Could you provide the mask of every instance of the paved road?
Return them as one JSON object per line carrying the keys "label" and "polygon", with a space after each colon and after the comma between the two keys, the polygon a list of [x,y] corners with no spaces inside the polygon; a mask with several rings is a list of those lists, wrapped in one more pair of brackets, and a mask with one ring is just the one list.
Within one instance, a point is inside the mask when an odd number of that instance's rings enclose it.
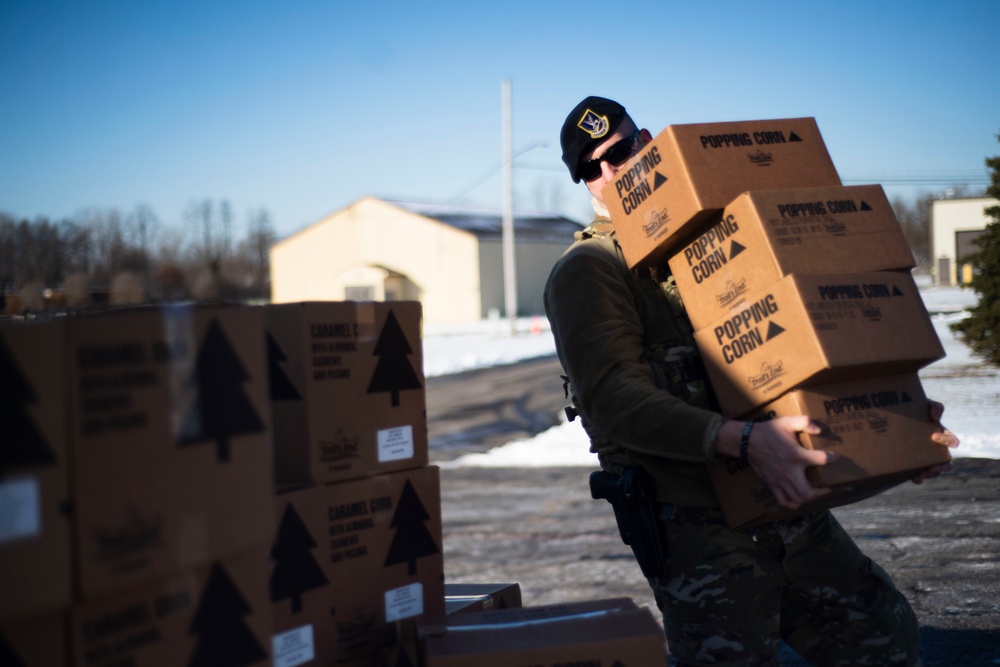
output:
{"label": "paved road", "polygon": [[[627,547],[620,543],[609,506],[590,499],[586,482],[589,471],[581,468],[514,469],[442,469],[445,569],[448,582],[519,583],[525,604],[541,604],[627,595],[655,610],[652,599]],[[924,660],[928,666],[974,667],[1000,664],[1000,460],[959,458],[952,474],[918,485],[908,483],[860,503],[834,511],[862,548],[888,570],[913,604],[921,623]],[[557,363],[551,359],[428,381],[428,415],[431,426],[432,462],[443,463],[462,453],[481,450],[552,426],[564,402]],[[799,657],[786,650],[782,663],[788,667],[805,666]]]}
{"label": "paved road", "polygon": [[436,461],[449,460],[466,453],[481,452],[516,439],[531,437],[559,423],[559,414],[567,403],[562,389],[561,368],[556,358],[551,356],[510,365],[427,379],[427,404],[431,458]]}

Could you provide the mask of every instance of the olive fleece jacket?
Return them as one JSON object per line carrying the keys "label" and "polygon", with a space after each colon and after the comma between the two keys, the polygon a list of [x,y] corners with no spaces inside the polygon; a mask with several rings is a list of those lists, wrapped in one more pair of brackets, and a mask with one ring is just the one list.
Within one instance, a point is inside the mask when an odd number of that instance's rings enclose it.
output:
{"label": "olive fleece jacket", "polygon": [[702,408],[677,396],[685,391],[667,380],[659,361],[673,349],[693,344],[689,324],[678,301],[673,302],[648,269],[629,271],[609,220],[599,219],[576,236],[576,240],[553,267],[544,292],[545,309],[552,328],[558,357],[570,382],[576,407],[603,467],[615,471],[628,464],[640,464],[656,480],[659,500],[683,506],[715,507],[719,506],[705,464],[716,459],[715,442],[724,418],[701,400]]}

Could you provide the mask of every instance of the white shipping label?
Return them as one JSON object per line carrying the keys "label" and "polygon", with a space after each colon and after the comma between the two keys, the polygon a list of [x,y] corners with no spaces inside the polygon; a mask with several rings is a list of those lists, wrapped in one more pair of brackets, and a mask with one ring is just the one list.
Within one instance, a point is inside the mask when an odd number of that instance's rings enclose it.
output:
{"label": "white shipping label", "polygon": [[413,429],[411,425],[407,425],[378,431],[378,462],[394,461],[413,458],[414,454]]}
{"label": "white shipping label", "polygon": [[315,658],[314,651],[313,630],[312,625],[305,625],[300,627],[272,636],[272,653],[274,661],[274,667],[294,667],[311,661]]}
{"label": "white shipping label", "polygon": [[0,544],[40,536],[42,532],[41,509],[41,495],[37,478],[26,478],[0,482]]}
{"label": "white shipping label", "polygon": [[423,614],[423,588],[421,583],[415,583],[385,592],[385,614],[387,623]]}

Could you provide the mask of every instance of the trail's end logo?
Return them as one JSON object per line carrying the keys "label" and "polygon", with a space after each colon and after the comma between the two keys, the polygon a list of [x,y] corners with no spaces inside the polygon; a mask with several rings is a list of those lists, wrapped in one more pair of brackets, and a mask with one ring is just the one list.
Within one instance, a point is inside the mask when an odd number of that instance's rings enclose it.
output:
{"label": "trail's end logo", "polygon": [[376,617],[375,613],[366,614],[360,609],[356,609],[354,618],[343,622],[337,622],[337,627],[338,641],[341,643],[356,641],[375,631],[376,625]]}
{"label": "trail's end logo", "polygon": [[757,389],[770,383],[784,373],[783,368],[783,362],[780,360],[773,364],[764,361],[761,367],[761,372],[757,375],[747,377],[751,388]]}
{"label": "trail's end logo", "polygon": [[752,490],[751,494],[754,502],[763,504],[769,508],[773,507],[777,507],[777,501],[769,487],[765,486]]}
{"label": "trail's end logo", "polygon": [[654,209],[649,215],[649,223],[642,225],[642,229],[647,237],[651,237],[655,235],[657,231],[666,226],[670,219],[666,207],[658,211]]}
{"label": "trail's end logo", "polygon": [[602,138],[609,132],[609,121],[607,116],[601,116],[589,109],[587,109],[577,125],[582,130],[590,135],[594,139]]}
{"label": "trail's end logo", "polygon": [[870,320],[880,320],[882,316],[882,312],[880,307],[876,305],[864,304],[859,307],[864,317]]}
{"label": "trail's end logo", "polygon": [[360,454],[360,436],[349,437],[342,429],[338,429],[333,440],[319,440],[320,460],[326,462],[331,462],[351,458],[357,458]]}
{"label": "trail's end logo", "polygon": [[724,292],[715,296],[720,306],[725,306],[733,301],[746,291],[746,279],[744,278],[737,283],[735,283],[731,280],[727,282]]}
{"label": "trail's end logo", "polygon": [[748,154],[749,161],[756,166],[769,166],[773,161],[773,157],[771,153],[767,153],[759,149],[756,153]]}
{"label": "trail's end logo", "polygon": [[118,526],[108,527],[95,526],[92,531],[97,545],[98,558],[103,561],[111,561],[133,556],[141,552],[161,545],[164,519],[160,516],[148,519],[140,515],[134,507],[129,507],[123,520]]}
{"label": "trail's end logo", "polygon": [[888,430],[889,422],[886,417],[877,417],[873,418],[868,418],[868,424],[869,428],[880,433]]}

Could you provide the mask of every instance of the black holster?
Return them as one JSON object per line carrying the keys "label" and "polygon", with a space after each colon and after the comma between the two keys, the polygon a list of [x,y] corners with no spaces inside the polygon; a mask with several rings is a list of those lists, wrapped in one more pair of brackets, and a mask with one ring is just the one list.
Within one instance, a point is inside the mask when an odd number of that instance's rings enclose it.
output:
{"label": "black holster", "polygon": [[644,575],[648,578],[665,576],[666,542],[661,518],[664,506],[656,498],[654,483],[641,468],[628,467],[620,477],[604,470],[592,472],[590,478],[591,498],[608,500],[613,508],[622,541],[631,548]]}

